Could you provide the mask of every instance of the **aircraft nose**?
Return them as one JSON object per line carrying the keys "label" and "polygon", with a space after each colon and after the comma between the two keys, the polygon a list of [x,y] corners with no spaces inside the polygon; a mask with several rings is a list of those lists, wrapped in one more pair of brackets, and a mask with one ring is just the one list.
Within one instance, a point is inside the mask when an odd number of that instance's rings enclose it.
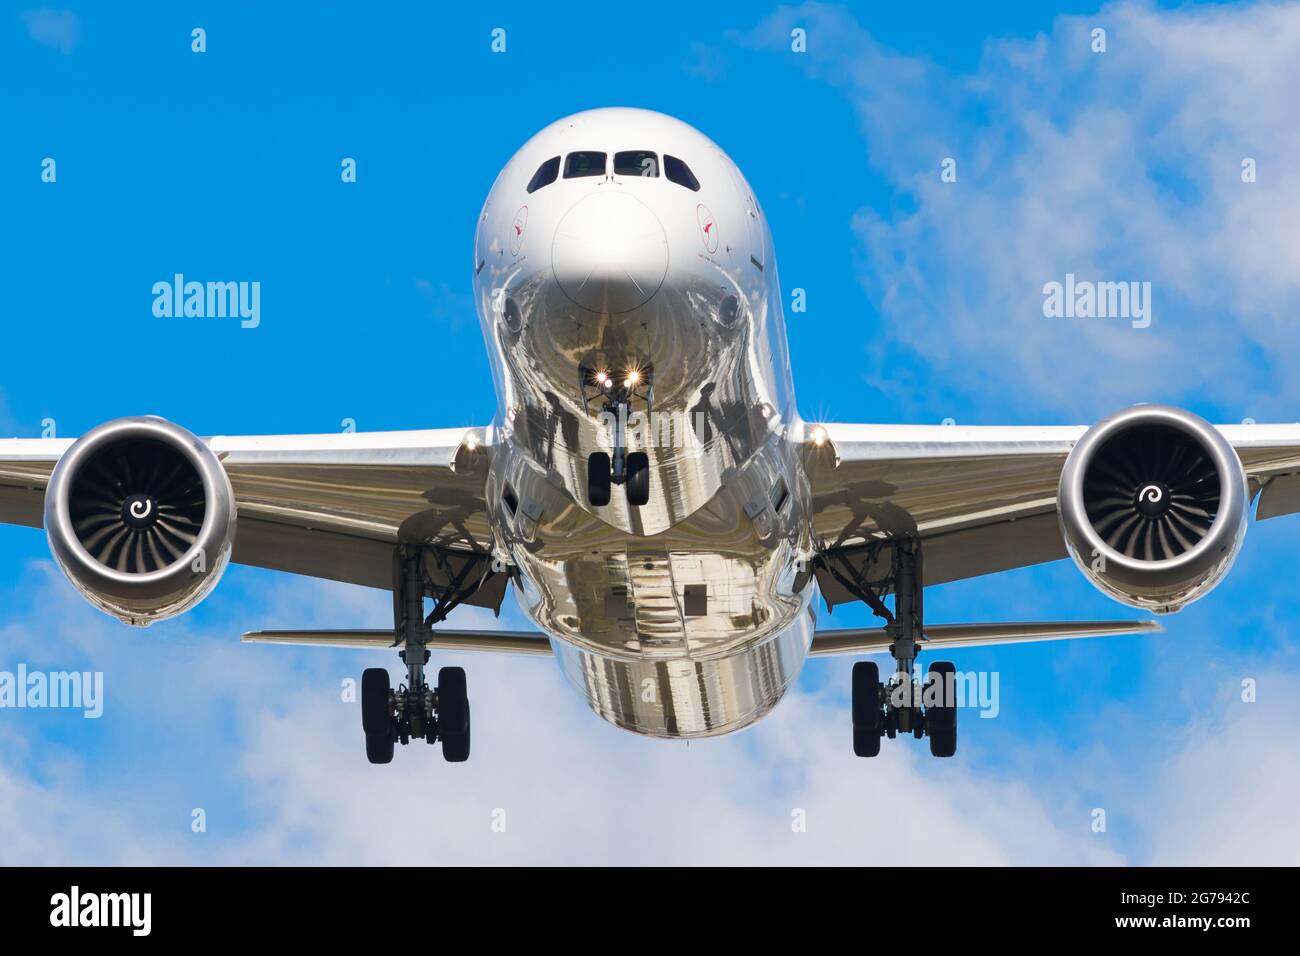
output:
{"label": "aircraft nose", "polygon": [[662,285],[668,266],[667,236],[657,216],[642,201],[624,193],[603,190],[581,199],[561,219],[556,229],[552,253],[552,264],[556,280],[563,291],[578,306],[595,312],[615,314],[629,311],[647,303]]}

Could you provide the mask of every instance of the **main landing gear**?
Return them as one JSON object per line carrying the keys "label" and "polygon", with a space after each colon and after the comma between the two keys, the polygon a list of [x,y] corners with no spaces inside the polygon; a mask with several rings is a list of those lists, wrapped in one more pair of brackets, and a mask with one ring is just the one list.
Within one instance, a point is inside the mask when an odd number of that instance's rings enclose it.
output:
{"label": "main landing gear", "polygon": [[594,452],[588,456],[588,498],[593,506],[606,506],[611,500],[611,484],[624,485],[629,506],[645,506],[649,500],[650,475],[649,458],[646,452],[626,452],[627,423],[632,411],[632,399],[642,397],[649,410],[651,401],[651,370],[630,370],[619,375],[584,368],[580,370],[585,407],[588,389],[595,388],[602,398],[601,411],[613,420],[612,453]]}
{"label": "main landing gear", "polygon": [[927,735],[932,756],[952,757],[956,750],[955,668],[951,662],[931,662],[924,685],[912,678],[913,665],[923,637],[923,609],[920,552],[915,542],[907,538],[893,542],[890,579],[895,597],[895,609],[891,615],[869,583],[860,577],[855,583],[839,578],[866,601],[887,620],[886,631],[892,635],[890,650],[897,667],[889,681],[882,684],[877,663],[869,661],[855,662],[852,672],[852,713],[854,753],[860,757],[874,757],[880,752],[881,738],[910,734],[918,739]]}
{"label": "main landing gear", "polygon": [[431,635],[430,624],[442,620],[459,599],[453,597],[440,600],[426,621],[423,611],[423,587],[420,549],[400,547],[394,562],[395,647],[401,645],[400,657],[407,667],[407,682],[393,690],[386,668],[368,668],[362,674],[361,707],[369,763],[386,764],[392,761],[396,744],[423,738],[428,744],[441,743],[443,758],[451,763],[468,760],[470,749],[470,710],[463,667],[440,667],[435,688],[426,683],[424,669],[431,656],[425,646]]}

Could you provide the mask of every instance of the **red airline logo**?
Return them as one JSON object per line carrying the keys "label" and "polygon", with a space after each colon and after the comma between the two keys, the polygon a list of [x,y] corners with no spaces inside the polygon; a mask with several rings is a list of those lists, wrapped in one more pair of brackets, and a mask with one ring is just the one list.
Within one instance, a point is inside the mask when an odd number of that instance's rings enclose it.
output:
{"label": "red airline logo", "polygon": [[718,245],[717,225],[712,213],[704,204],[698,204],[697,209],[697,219],[701,232],[702,240],[707,251],[711,254],[717,251]]}

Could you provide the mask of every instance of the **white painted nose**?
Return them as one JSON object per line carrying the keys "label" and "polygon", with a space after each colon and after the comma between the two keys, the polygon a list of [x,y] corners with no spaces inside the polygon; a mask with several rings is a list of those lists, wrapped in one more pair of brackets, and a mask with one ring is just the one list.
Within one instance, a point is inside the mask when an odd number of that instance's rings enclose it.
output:
{"label": "white painted nose", "polygon": [[553,268],[556,280],[567,296],[579,307],[604,314],[616,314],[636,309],[650,300],[662,285],[669,264],[666,234],[656,215],[641,201],[624,193],[606,189],[583,198],[564,215],[557,227],[552,250]]}

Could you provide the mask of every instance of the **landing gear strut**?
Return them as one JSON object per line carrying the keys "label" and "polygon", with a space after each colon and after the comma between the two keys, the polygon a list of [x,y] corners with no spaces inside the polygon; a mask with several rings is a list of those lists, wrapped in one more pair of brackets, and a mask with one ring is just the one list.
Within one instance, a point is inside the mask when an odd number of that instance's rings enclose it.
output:
{"label": "landing gear strut", "polygon": [[869,583],[863,577],[853,584],[865,590],[859,596],[888,621],[885,629],[891,636],[890,652],[896,664],[895,674],[882,684],[876,662],[855,662],[852,674],[852,711],[855,755],[869,758],[879,754],[881,738],[912,734],[917,739],[928,735],[932,756],[952,757],[956,747],[955,667],[951,662],[932,662],[923,688],[913,677],[913,667],[923,639],[923,589],[919,545],[911,539],[897,539],[892,545],[890,577],[882,584],[891,585],[895,598],[892,615]]}
{"label": "landing gear strut", "polygon": [[627,421],[632,412],[632,400],[638,397],[644,399],[648,411],[651,405],[652,385],[652,371],[628,371],[621,381],[604,371],[581,370],[584,407],[587,401],[587,389],[596,388],[602,397],[601,412],[613,421],[612,453],[594,452],[588,457],[588,498],[593,507],[609,505],[612,484],[625,486],[629,506],[645,506],[649,499],[649,458],[646,452],[627,452]]}
{"label": "landing gear strut", "polygon": [[369,668],[362,673],[361,706],[368,761],[382,765],[392,761],[396,742],[404,744],[422,738],[430,744],[441,741],[444,759],[451,762],[467,761],[470,749],[470,714],[464,669],[457,667],[440,667],[436,688],[427,685],[424,672],[431,655],[425,647],[432,635],[430,624],[443,618],[456,599],[443,599],[426,620],[423,610],[422,554],[417,547],[400,546],[394,560],[395,646],[401,646],[400,656],[407,669],[406,683],[393,690],[386,668]]}

